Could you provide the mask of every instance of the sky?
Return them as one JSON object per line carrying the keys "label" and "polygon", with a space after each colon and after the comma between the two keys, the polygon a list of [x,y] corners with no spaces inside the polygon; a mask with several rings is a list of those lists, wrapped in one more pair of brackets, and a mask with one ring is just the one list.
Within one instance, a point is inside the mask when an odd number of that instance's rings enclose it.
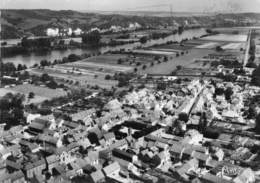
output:
{"label": "sky", "polygon": [[93,11],[169,11],[171,6],[174,12],[208,12],[206,13],[215,12],[260,12],[260,0],[1,0],[1,9],[46,9],[61,10],[65,10],[72,9],[70,10]]}

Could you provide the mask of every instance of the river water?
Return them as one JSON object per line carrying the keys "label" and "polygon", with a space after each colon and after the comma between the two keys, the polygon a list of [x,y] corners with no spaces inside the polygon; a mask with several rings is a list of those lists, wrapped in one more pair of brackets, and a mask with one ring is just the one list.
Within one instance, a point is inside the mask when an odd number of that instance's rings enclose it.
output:
{"label": "river water", "polygon": [[[89,53],[87,54],[92,54],[100,52],[102,53],[106,52],[110,50],[113,51],[113,50],[126,49],[131,49],[135,48],[139,46],[147,47],[152,46],[156,44],[161,44],[165,43],[169,41],[175,41],[179,42],[183,39],[191,39],[194,37],[199,37],[206,34],[206,33],[205,29],[202,28],[198,29],[185,30],[182,34],[178,35],[180,34],[171,35],[163,39],[153,40],[151,40],[144,44],[139,43],[139,42],[117,46],[111,47],[109,46],[92,49],[88,48],[89,49],[83,49],[79,48],[63,50],[54,50],[46,52],[34,52],[29,54],[15,55],[16,56],[2,58],[2,61],[6,63],[7,62],[12,62],[16,65],[20,64],[24,64],[28,67],[40,62],[41,60],[45,59],[52,62],[56,59],[62,59],[62,58],[71,54],[75,54],[79,55]],[[14,41],[16,40],[11,40]]]}

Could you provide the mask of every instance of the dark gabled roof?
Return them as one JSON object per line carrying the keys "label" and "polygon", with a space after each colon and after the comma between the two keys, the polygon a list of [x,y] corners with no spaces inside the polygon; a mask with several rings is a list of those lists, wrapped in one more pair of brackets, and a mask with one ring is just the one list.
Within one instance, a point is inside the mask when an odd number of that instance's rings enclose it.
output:
{"label": "dark gabled roof", "polygon": [[7,164],[5,165],[15,169],[20,170],[22,167],[21,163],[15,162],[7,159],[5,162]]}
{"label": "dark gabled roof", "polygon": [[80,124],[75,122],[64,121],[63,125],[73,129],[78,127]]}
{"label": "dark gabled roof", "polygon": [[37,123],[34,122],[30,124],[29,127],[30,128],[38,130],[44,130],[46,128],[45,124]]}
{"label": "dark gabled roof", "polygon": [[46,165],[44,159],[41,159],[35,162],[31,163],[30,163],[26,165],[25,165],[24,169],[27,170],[37,167],[42,165]]}
{"label": "dark gabled roof", "polygon": [[204,180],[205,180],[211,183],[232,183],[232,181],[227,180],[212,174],[208,173],[205,173],[207,174],[202,175],[201,179]]}

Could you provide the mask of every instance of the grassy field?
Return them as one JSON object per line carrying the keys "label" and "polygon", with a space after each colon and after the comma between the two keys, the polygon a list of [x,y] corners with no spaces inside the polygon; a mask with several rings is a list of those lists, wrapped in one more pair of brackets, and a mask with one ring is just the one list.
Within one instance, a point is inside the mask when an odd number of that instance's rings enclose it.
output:
{"label": "grassy field", "polygon": [[[48,100],[50,99],[59,97],[64,96],[68,93],[61,89],[50,89],[46,87],[37,86],[29,84],[25,84],[23,85],[18,85],[14,87],[10,88],[1,88],[0,91],[0,95],[1,97],[10,92],[13,93],[20,93],[25,95],[25,102],[26,104],[31,103],[40,103],[44,101],[44,100]],[[33,99],[28,100],[28,94],[32,91],[35,95]]]}
{"label": "grassy field", "polygon": [[117,81],[111,80],[105,80],[105,75],[107,74],[100,72],[92,72],[90,71],[82,72],[81,76],[75,73],[64,73],[59,70],[47,68],[43,70],[38,69],[34,69],[30,71],[31,73],[35,74],[40,75],[43,73],[48,73],[49,75],[64,81],[65,83],[68,79],[70,81],[77,82],[77,81],[83,86],[91,85],[92,86],[97,85],[104,88],[110,88],[117,85]]}

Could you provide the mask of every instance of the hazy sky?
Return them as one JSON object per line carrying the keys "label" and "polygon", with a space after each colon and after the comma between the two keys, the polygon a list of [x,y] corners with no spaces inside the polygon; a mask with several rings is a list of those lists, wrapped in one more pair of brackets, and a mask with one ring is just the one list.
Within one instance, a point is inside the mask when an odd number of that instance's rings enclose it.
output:
{"label": "hazy sky", "polygon": [[113,11],[132,11],[136,10],[145,11],[169,11],[171,4],[173,11],[183,12],[213,12],[217,11],[236,12],[260,12],[260,0],[1,0],[1,8],[6,9],[53,9],[58,10],[62,9],[83,10],[90,10]]}

